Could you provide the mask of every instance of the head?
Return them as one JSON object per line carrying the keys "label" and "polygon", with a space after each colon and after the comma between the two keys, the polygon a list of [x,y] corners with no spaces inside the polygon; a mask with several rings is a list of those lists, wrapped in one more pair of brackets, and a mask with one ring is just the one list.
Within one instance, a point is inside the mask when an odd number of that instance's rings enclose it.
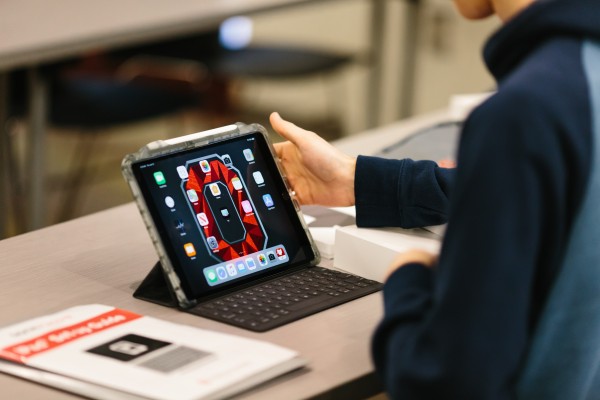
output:
{"label": "head", "polygon": [[459,12],[467,19],[480,19],[488,17],[495,14],[503,21],[507,21],[523,9],[535,1],[536,0],[454,0],[455,5]]}

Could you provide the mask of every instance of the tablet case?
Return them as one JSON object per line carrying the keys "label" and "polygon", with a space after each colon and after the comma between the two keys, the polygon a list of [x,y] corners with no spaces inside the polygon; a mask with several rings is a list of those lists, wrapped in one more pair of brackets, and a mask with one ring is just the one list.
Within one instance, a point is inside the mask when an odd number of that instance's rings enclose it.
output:
{"label": "tablet case", "polygon": [[[218,128],[170,139],[151,142],[136,152],[126,155],[121,164],[123,176],[129,185],[136,204],[143,219],[160,260],[164,263],[164,268],[161,268],[161,263],[157,263],[135,292],[134,297],[150,301],[157,304],[171,306],[171,300],[176,300],[177,307],[186,309],[195,305],[196,301],[188,298],[181,288],[180,279],[174,272],[159,234],[151,217],[138,184],[133,174],[132,165],[136,162],[163,155],[171,154],[224,140],[241,136],[250,133],[262,134],[268,146],[294,206],[315,255],[313,262],[315,266],[320,259],[318,250],[304,221],[298,204],[294,197],[294,192],[289,188],[272,144],[265,128],[258,124],[249,124],[237,123]],[[165,293],[165,288],[169,293]]]}
{"label": "tablet case", "polygon": [[133,294],[135,298],[147,301],[164,306],[178,308],[178,304],[175,295],[170,287],[167,283],[163,269],[159,262],[157,262],[143,280]]}

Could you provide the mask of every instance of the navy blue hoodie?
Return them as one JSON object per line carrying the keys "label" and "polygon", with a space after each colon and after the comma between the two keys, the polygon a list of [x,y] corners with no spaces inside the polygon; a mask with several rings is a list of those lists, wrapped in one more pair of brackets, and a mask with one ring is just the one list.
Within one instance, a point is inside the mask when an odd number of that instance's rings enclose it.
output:
{"label": "navy blue hoodie", "polygon": [[[553,354],[551,343],[536,337],[562,328],[552,317],[556,312],[547,308],[550,296],[557,291],[557,277],[588,266],[600,271],[600,0],[540,0],[518,14],[489,39],[483,56],[498,85],[497,93],[474,111],[464,124],[455,174],[426,161],[392,160],[358,157],[355,186],[358,225],[365,226],[395,225],[408,227],[449,221],[438,265],[432,269],[413,263],[396,270],[384,285],[384,317],[373,338],[373,358],[388,395],[395,399],[504,399],[517,397],[547,398],[531,386],[563,387],[554,398],[600,398],[599,386],[560,381],[568,374],[568,369],[582,367],[581,357],[590,357],[591,380],[594,376],[600,355]],[[580,296],[597,305],[600,295],[600,281],[589,281]],[[544,355],[533,368],[532,346]]]}

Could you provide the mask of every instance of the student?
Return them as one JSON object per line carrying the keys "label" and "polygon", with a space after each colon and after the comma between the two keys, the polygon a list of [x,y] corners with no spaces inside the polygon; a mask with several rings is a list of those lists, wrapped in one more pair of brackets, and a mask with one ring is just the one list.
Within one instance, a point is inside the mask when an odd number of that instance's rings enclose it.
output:
{"label": "student", "polygon": [[[600,0],[454,0],[459,11],[467,18],[482,18],[495,13],[505,25],[490,38],[484,50],[485,62],[499,84],[497,93],[472,112],[465,123],[458,152],[456,173],[450,186],[451,173],[430,162],[393,161],[361,156],[355,159],[337,151],[314,133],[307,132],[272,113],[271,122],[275,130],[289,141],[275,146],[291,184],[301,202],[335,206],[356,205],[358,225],[408,225],[449,221],[440,256],[414,250],[400,255],[390,268],[384,290],[384,317],[373,338],[373,357],[386,391],[393,399],[506,399],[510,398],[557,399],[600,398],[598,348],[587,349],[574,336],[600,338],[598,327],[566,309],[558,313],[551,307],[561,307],[561,301],[554,302],[559,283],[581,270],[583,274],[600,269],[600,40]],[[582,279],[564,292],[573,298],[599,305],[600,281]],[[575,325],[553,321],[558,314],[575,321]]]}

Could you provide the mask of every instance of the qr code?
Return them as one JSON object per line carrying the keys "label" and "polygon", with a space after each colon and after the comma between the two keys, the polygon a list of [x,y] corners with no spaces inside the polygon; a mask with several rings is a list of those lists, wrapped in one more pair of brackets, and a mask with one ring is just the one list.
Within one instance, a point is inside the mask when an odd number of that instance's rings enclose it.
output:
{"label": "qr code", "polygon": [[147,354],[170,345],[173,344],[172,343],[145,337],[133,334],[128,334],[101,345],[88,350],[87,352],[123,361],[131,361],[141,357]]}
{"label": "qr code", "polygon": [[143,367],[160,372],[167,373],[171,372],[200,360],[212,354],[211,353],[188,347],[133,334],[128,334],[96,347],[87,350],[87,352],[114,359],[125,362],[131,362]]}
{"label": "qr code", "polygon": [[166,373],[171,372],[195,362],[200,360],[210,355],[210,353],[184,346],[178,346],[163,353],[155,356],[139,364],[141,366],[157,371]]}

